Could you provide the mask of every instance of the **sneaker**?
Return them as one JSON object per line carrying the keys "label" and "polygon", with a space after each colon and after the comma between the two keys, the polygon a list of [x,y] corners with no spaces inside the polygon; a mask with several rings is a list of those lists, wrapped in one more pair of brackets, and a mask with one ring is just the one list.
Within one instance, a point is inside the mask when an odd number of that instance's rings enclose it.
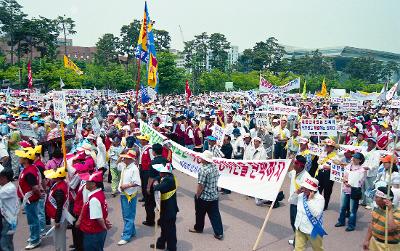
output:
{"label": "sneaker", "polygon": [[352,227],[348,227],[344,230],[347,232],[350,232],[355,230],[356,229]]}
{"label": "sneaker", "polygon": [[[165,250],[165,247],[161,248],[163,247],[156,246],[156,249]],[[150,248],[154,249],[155,245],[154,244],[150,244]]]}
{"label": "sneaker", "polygon": [[195,228],[190,228],[188,231],[192,233],[201,233],[204,231],[200,231],[193,229]]}
{"label": "sneaker", "polygon": [[292,239],[288,240],[289,245],[292,245],[293,247],[294,243],[294,241],[295,240]]}
{"label": "sneaker", "polygon": [[153,226],[155,225],[154,221],[153,223],[146,222],[148,221],[143,221],[142,224],[148,226],[152,227]]}
{"label": "sneaker", "polygon": [[31,243],[26,246],[25,249],[26,250],[31,250],[36,248],[40,246],[41,242],[40,241],[36,243],[35,244]]}
{"label": "sneaker", "polygon": [[127,244],[129,242],[125,240],[123,240],[122,239],[116,244],[120,246]]}
{"label": "sneaker", "polygon": [[346,225],[341,223],[337,223],[333,226],[337,227],[341,227]]}
{"label": "sneaker", "polygon": [[364,209],[370,210],[374,209],[370,206],[368,205],[364,207],[366,208]]}

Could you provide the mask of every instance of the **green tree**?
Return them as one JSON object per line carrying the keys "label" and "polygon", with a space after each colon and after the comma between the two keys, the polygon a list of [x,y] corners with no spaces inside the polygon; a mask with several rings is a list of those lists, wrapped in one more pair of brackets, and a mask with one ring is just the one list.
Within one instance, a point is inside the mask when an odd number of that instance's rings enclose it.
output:
{"label": "green tree", "polygon": [[210,91],[224,91],[225,87],[225,82],[227,82],[231,81],[231,78],[229,74],[225,73],[218,69],[213,69],[209,72],[203,72],[199,80],[199,92]]}
{"label": "green tree", "polygon": [[240,71],[241,72],[247,72],[251,71],[253,62],[253,53],[252,49],[245,49],[241,55],[239,56],[237,65],[236,66],[236,70]]}
{"label": "green tree", "polygon": [[171,38],[168,31],[164,30],[153,29],[155,30],[153,30],[155,45],[157,53],[158,52],[165,52],[169,51]]}
{"label": "green tree", "polygon": [[210,35],[208,43],[208,47],[210,51],[209,63],[211,69],[218,69],[222,71],[226,71],[228,66],[228,54],[227,50],[230,49],[230,44],[227,40],[225,36],[225,35],[218,33],[214,33]]}
{"label": "green tree", "polygon": [[117,36],[116,38],[113,34],[107,33],[102,36],[96,44],[96,48],[97,48],[95,55],[95,60],[96,64],[104,65],[108,65],[109,63],[113,63],[118,62],[118,48],[119,40]]}
{"label": "green tree", "polygon": [[346,73],[350,76],[350,78],[363,80],[367,82],[368,83],[377,83],[380,79],[382,75],[383,67],[384,67],[383,63],[372,58],[362,57],[358,58],[352,58],[345,68],[344,71]]}
{"label": "green tree", "polygon": [[265,41],[258,42],[253,48],[253,52],[252,69],[257,70],[268,69],[273,72],[279,72],[281,65],[281,61],[285,53],[284,47],[278,44],[277,39],[272,36]]}
{"label": "green tree", "polygon": [[66,43],[67,35],[71,35],[76,34],[75,25],[75,21],[70,18],[66,18],[65,15],[63,16],[58,16],[56,20],[59,31],[63,33],[64,37],[64,54],[67,55]]}
{"label": "green tree", "polygon": [[158,73],[159,79],[158,91],[160,94],[179,93],[183,93],[185,86],[185,70],[177,68],[175,62],[176,56],[168,52],[161,52],[157,54],[158,58],[158,69],[159,69]]}
{"label": "green tree", "polygon": [[140,31],[141,25],[140,21],[135,19],[135,20],[128,25],[126,25],[122,26],[120,33],[120,43],[119,50],[121,55],[127,56],[128,60],[129,61],[130,61],[134,58],[136,45],[137,43]]}

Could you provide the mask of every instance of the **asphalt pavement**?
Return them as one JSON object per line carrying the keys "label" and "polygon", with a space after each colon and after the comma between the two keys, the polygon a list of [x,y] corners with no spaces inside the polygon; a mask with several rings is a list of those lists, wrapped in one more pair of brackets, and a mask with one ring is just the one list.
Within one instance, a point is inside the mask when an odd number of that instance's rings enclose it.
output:
{"label": "asphalt pavement", "polygon": [[[196,187],[196,180],[178,171],[174,171],[179,183],[177,194],[178,204],[180,211],[177,216],[177,227],[178,251],[223,251],[227,250],[238,251],[251,251],[269,207],[260,207],[255,205],[254,199],[247,196],[235,193],[220,196],[220,209],[224,230],[224,239],[221,241],[214,238],[212,228],[208,219],[206,221],[204,232],[200,234],[189,233],[188,229],[193,226],[195,221],[194,200],[194,195]],[[370,221],[370,212],[362,207],[359,208],[356,230],[352,232],[345,232],[345,227],[335,228],[334,226],[337,221],[339,209],[340,185],[336,182],[328,210],[324,214],[324,227],[328,235],[324,237],[323,243],[325,250],[340,250],[347,251],[360,250]],[[105,250],[131,251],[136,250],[153,250],[148,246],[154,242],[154,228],[142,225],[142,222],[145,218],[145,209],[139,201],[137,205],[136,224],[137,236],[124,246],[117,246],[123,226],[119,197],[112,198],[109,184],[105,182],[109,214],[109,218],[113,225],[112,229],[108,231]],[[290,251],[294,248],[288,244],[288,240],[292,238],[293,234],[290,224],[289,213],[289,205],[287,201],[289,193],[289,179],[286,178],[282,188],[286,196],[280,207],[273,210],[270,218],[262,237],[257,250],[263,251],[268,250]],[[15,251],[24,250],[29,231],[25,215],[20,214],[17,231],[14,237]],[[37,250],[49,251],[54,249],[52,237],[43,239],[42,244]],[[67,245],[72,244],[71,230],[67,230]],[[158,227],[157,237],[161,231]]]}

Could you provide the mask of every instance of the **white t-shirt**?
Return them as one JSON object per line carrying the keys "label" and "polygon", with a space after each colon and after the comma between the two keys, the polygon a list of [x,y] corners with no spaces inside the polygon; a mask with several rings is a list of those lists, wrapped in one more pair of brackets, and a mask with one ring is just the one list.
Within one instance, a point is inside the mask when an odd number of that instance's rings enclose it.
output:
{"label": "white t-shirt", "polygon": [[[95,198],[91,198],[89,201],[89,209],[90,219],[98,219],[103,218],[102,208],[101,204],[99,200]],[[89,192],[88,197],[89,197],[93,194],[101,190],[101,188],[99,188],[91,192]]]}
{"label": "white t-shirt", "polygon": [[122,192],[121,188],[120,190],[121,185],[131,184],[135,184],[138,186],[128,188],[128,189],[123,190],[129,195],[131,195],[137,192],[139,186],[141,186],[141,182],[139,173],[139,169],[135,163],[131,163],[131,164],[124,168],[121,173],[121,177],[118,188],[119,191]]}

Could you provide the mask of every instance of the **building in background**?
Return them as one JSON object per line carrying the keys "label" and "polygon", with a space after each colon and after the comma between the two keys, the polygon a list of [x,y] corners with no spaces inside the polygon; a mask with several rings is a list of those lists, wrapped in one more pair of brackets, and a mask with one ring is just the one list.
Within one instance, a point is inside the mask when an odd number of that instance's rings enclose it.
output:
{"label": "building in background", "polygon": [[71,39],[57,38],[57,45],[60,46],[65,46],[63,45],[69,46],[73,46],[73,40]]}
{"label": "building in background", "polygon": [[170,53],[171,53],[176,56],[175,61],[177,68],[185,68],[185,54],[182,52],[178,50],[174,49],[170,49]]}

